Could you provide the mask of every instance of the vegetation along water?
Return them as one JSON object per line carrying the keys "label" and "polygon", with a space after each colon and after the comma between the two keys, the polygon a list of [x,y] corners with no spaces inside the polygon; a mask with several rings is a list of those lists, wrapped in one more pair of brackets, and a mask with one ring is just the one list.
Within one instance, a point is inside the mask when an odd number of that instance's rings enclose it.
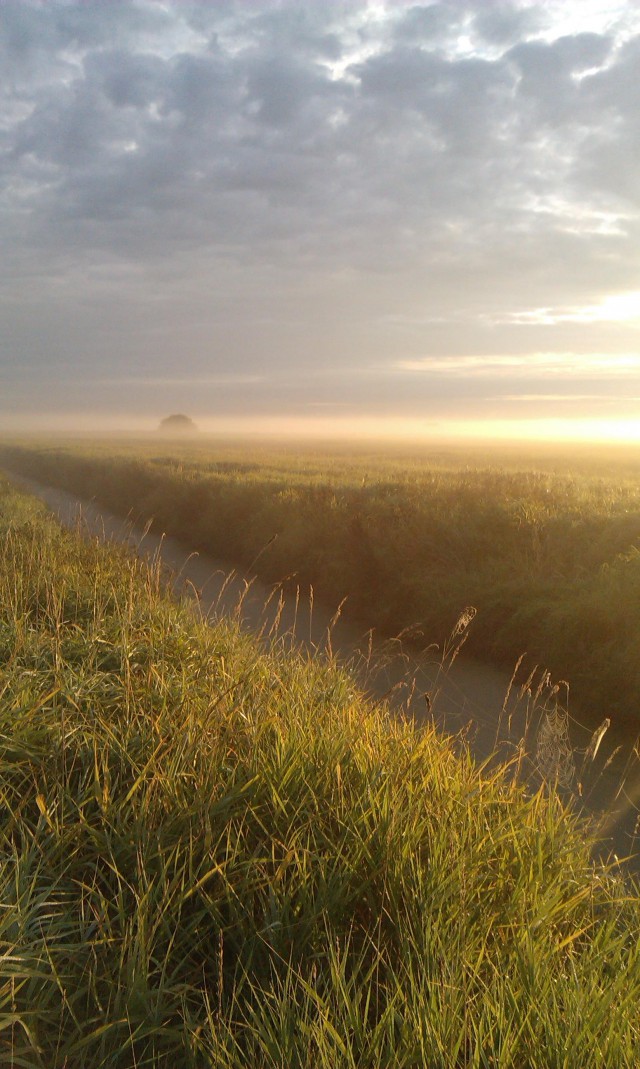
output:
{"label": "vegetation along water", "polygon": [[61,529],[38,505],[3,482],[0,486],[0,692],[2,971],[2,1063],[50,1069],[179,1065],[187,1067],[464,1067],[635,1067],[640,1057],[640,897],[634,879],[593,860],[587,827],[565,809],[554,791],[524,792],[510,769],[482,769],[431,727],[406,724],[359,696],[350,677],[334,663],[260,647],[231,622],[206,625],[189,603],[178,604],[164,592],[160,571],[116,548],[89,542]]}
{"label": "vegetation along water", "polygon": [[98,500],[113,511],[152,521],[157,529],[184,539],[187,545],[252,569],[269,582],[292,576],[294,583],[311,584],[319,597],[336,606],[346,597],[344,612],[387,635],[410,632],[426,646],[449,634],[464,607],[472,604],[477,610],[467,649],[510,670],[521,653],[570,684],[572,702],[593,729],[607,716],[635,739],[640,701],[640,454],[566,456],[460,452],[451,449],[422,455],[337,449],[314,452],[262,446],[237,446],[206,440],[202,444],[154,442],[4,445],[0,450],[0,462],[40,480]]}

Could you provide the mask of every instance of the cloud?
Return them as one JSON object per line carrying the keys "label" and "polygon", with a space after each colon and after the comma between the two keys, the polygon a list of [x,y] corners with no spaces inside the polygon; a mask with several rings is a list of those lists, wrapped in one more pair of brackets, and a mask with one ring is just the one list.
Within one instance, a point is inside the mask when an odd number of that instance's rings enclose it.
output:
{"label": "cloud", "polygon": [[507,314],[502,322],[526,325],[555,325],[563,323],[589,324],[598,323],[619,323],[640,326],[640,290],[625,293],[611,294],[604,297],[599,303],[582,307],[550,307],[521,310]]}
{"label": "cloud", "polygon": [[396,362],[395,367],[403,372],[434,373],[441,375],[457,375],[463,372],[466,376],[506,375],[510,379],[526,377],[572,378],[593,375],[606,377],[636,375],[640,372],[640,353],[590,354],[562,353],[528,353],[496,356],[466,356],[424,357],[416,359],[403,359]]}
{"label": "cloud", "polygon": [[616,404],[632,402],[636,403],[640,401],[640,396],[615,395],[603,398],[601,394],[593,393],[557,393],[548,392],[544,393],[531,393],[513,394],[507,393],[490,398],[490,400],[499,400],[507,402],[518,402],[539,404],[539,402],[550,403],[558,402],[579,404],[581,405],[585,402],[596,402],[600,403],[604,401],[608,404]]}
{"label": "cloud", "polygon": [[[640,198],[638,193],[640,25],[628,5],[460,1],[402,4],[195,3],[4,0],[0,30],[0,301],[4,307],[4,359],[15,369],[55,368],[61,376],[119,375],[133,366],[138,382],[171,380],[176,353],[193,383],[224,375],[274,375],[273,406],[282,376],[328,364],[366,371],[376,362],[399,368],[397,352],[418,361],[425,348],[440,352],[454,370],[456,354],[489,347],[496,353],[521,350],[535,369],[543,332],[556,331],[554,346],[632,348],[640,239]],[[569,8],[581,32],[566,32]]]}
{"label": "cloud", "polygon": [[147,388],[160,387],[172,388],[179,387],[245,387],[265,383],[265,376],[244,374],[233,375],[229,374],[214,375],[195,377],[191,375],[183,377],[175,376],[156,377],[152,376],[133,376],[111,377],[99,380],[98,385],[111,385],[132,387],[137,386],[143,386]]}

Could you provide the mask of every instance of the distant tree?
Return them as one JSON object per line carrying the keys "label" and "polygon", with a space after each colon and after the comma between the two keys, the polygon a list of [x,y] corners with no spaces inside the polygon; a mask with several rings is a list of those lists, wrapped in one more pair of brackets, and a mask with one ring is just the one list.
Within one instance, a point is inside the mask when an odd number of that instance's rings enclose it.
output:
{"label": "distant tree", "polygon": [[196,433],[198,428],[191,418],[183,414],[173,414],[161,420],[159,427],[160,432],[166,434],[191,434]]}

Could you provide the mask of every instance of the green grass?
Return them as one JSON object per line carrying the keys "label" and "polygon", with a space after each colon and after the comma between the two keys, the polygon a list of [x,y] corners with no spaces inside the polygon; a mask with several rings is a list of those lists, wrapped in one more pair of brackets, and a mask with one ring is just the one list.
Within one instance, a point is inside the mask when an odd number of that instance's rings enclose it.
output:
{"label": "green grass", "polygon": [[261,577],[272,582],[295,573],[297,583],[312,584],[317,595],[335,606],[346,597],[345,611],[388,636],[421,625],[428,644],[449,632],[463,607],[471,603],[478,609],[467,650],[510,669],[522,652],[571,684],[573,706],[594,728],[606,715],[636,730],[640,705],[640,463],[639,454],[577,453],[567,456],[440,451],[423,458],[398,452],[308,453],[220,443],[105,443],[0,448],[0,460],[37,478],[98,499],[114,511],[154,520],[157,528],[183,539],[187,545],[248,567],[253,561]]}
{"label": "green grass", "polygon": [[0,1063],[46,1069],[181,1067],[318,1069],[433,1067],[630,1069],[640,1062],[640,899],[637,886],[593,860],[586,829],[550,792],[527,796],[509,769],[482,770],[429,727],[415,728],[362,701],[348,675],[333,664],[296,657],[278,646],[265,653],[230,623],[207,627],[189,605],[176,605],[163,592],[161,574],[116,549],[83,542],[60,529],[40,508],[2,483],[0,487],[0,954]]}

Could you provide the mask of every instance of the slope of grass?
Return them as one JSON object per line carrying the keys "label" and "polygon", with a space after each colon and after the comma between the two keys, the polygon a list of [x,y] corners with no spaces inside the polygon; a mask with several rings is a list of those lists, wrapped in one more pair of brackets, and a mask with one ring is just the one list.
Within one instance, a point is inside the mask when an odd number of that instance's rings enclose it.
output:
{"label": "slope of grass", "polygon": [[640,636],[640,467],[630,464],[590,470],[586,460],[558,470],[514,467],[514,458],[499,467],[472,468],[458,455],[419,462],[383,456],[297,455],[247,448],[157,446],[104,444],[63,449],[0,449],[0,460],[38,478],[99,500],[115,511],[153,519],[157,527],[185,540],[186,544],[248,567],[253,561],[262,578],[276,581],[295,572],[297,582],[312,584],[317,594],[335,605],[347,596],[346,611],[388,635],[422,624],[428,641],[449,632],[462,608],[471,602],[479,610],[467,649],[510,667],[522,652],[569,682],[582,716],[596,724],[606,715],[636,726],[640,697],[640,665],[636,653]]}
{"label": "slope of grass", "polygon": [[633,1067],[640,1061],[640,901],[637,888],[591,860],[585,829],[550,795],[526,796],[506,769],[484,774],[430,728],[415,729],[362,702],[348,676],[331,664],[303,660],[277,647],[265,654],[230,624],[210,628],[163,594],[160,575],[116,549],[85,543],[58,528],[38,507],[0,485],[0,784],[2,788],[0,882],[0,1062],[4,1065],[65,1069],[157,1066],[319,1069],[431,1067]]}

